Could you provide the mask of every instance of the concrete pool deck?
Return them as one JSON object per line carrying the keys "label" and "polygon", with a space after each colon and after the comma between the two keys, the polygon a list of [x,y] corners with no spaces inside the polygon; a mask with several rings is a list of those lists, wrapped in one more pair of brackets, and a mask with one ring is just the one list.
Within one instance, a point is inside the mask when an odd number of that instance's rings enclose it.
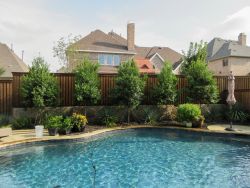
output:
{"label": "concrete pool deck", "polygon": [[0,139],[0,149],[3,149],[9,146],[25,143],[54,140],[66,140],[75,139],[86,138],[103,133],[116,130],[132,129],[137,128],[166,128],[180,130],[184,130],[196,132],[220,133],[229,134],[250,135],[250,126],[244,125],[234,125],[233,128],[237,131],[225,131],[225,128],[230,126],[227,124],[215,124],[213,125],[209,125],[208,124],[207,129],[189,128],[180,127],[166,126],[153,126],[145,125],[125,126],[119,127],[109,128],[98,126],[88,126],[85,132],[84,133],[80,133],[60,136],[49,136],[47,130],[44,130],[44,136],[41,138],[36,138],[35,135],[35,131],[34,129],[20,130],[14,130],[10,136],[6,137]]}

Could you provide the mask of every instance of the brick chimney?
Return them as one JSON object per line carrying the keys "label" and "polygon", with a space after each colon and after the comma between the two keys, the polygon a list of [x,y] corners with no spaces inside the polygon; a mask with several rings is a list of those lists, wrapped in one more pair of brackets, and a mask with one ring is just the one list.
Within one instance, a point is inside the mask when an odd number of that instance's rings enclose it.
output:
{"label": "brick chimney", "polygon": [[135,24],[132,22],[128,22],[127,27],[127,47],[129,51],[134,51],[135,49]]}
{"label": "brick chimney", "polygon": [[243,46],[246,46],[246,38],[247,38],[246,34],[242,33],[240,33],[238,37],[238,43]]}

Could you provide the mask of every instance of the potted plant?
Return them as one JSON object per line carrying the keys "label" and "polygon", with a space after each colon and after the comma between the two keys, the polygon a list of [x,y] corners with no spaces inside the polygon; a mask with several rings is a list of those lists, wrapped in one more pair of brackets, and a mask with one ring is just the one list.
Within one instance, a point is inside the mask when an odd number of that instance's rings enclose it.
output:
{"label": "potted plant", "polygon": [[192,126],[192,124],[194,120],[199,118],[200,116],[201,118],[201,110],[199,106],[194,104],[182,104],[181,106],[180,104],[177,110],[177,119],[181,122],[185,122],[186,126],[186,127],[191,128]]}
{"label": "potted plant", "polygon": [[58,132],[58,126],[59,128],[62,123],[62,121],[63,117],[61,116],[50,116],[46,122],[46,127],[48,130],[49,135],[51,136],[55,136]]}
{"label": "potted plant", "polygon": [[73,127],[71,118],[69,117],[65,117],[62,121],[61,125],[58,130],[59,135],[63,135],[70,134],[71,132],[72,127]]}
{"label": "potted plant", "polygon": [[200,116],[195,117],[192,123],[193,127],[197,128],[201,128],[203,125],[205,120],[204,116],[200,115]]}
{"label": "potted plant", "polygon": [[73,129],[74,132],[83,132],[85,129],[85,127],[88,122],[86,116],[81,114],[75,113],[73,113],[72,117],[71,117]]}

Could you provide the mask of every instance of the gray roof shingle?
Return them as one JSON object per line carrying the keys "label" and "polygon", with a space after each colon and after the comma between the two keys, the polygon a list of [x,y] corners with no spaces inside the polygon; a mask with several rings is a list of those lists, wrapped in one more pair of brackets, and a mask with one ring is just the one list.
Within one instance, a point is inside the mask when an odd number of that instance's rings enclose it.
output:
{"label": "gray roof shingle", "polygon": [[231,56],[238,57],[250,57],[250,47],[248,46],[243,46],[238,43],[238,41],[228,40],[226,40],[218,38],[214,38],[213,40],[208,43],[207,52],[207,60],[209,61],[223,58]]}

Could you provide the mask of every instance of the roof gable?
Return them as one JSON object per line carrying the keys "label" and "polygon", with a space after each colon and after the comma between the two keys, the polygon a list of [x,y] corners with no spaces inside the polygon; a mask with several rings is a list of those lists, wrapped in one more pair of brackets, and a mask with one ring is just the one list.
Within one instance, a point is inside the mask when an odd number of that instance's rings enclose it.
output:
{"label": "roof gable", "polygon": [[219,38],[214,38],[213,40],[208,43],[207,52],[207,60],[209,61],[219,59],[226,57],[232,56],[241,57],[250,57],[250,47],[246,46],[243,46],[238,43],[238,41],[228,40],[221,39]]}
{"label": "roof gable", "polygon": [[74,44],[73,43],[73,47],[77,49],[77,51],[94,51],[98,52],[102,51],[114,53],[117,52],[124,53],[128,53],[132,54],[135,52],[131,52],[127,50],[127,46],[122,42],[121,43],[121,39],[118,39],[118,37],[113,35],[109,35],[105,33],[100,30],[95,30],[88,35],[78,41]]}

